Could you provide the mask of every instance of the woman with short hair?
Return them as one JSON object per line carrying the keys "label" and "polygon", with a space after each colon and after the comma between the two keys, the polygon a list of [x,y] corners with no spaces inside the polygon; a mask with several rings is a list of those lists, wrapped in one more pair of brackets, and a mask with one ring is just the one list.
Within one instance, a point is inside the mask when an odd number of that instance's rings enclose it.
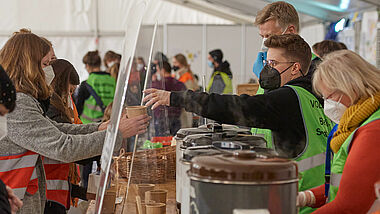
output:
{"label": "woman with short hair", "polygon": [[380,168],[378,164],[380,161],[380,148],[378,139],[380,135],[380,70],[366,61],[356,53],[348,50],[340,50],[327,55],[314,74],[313,83],[314,88],[324,99],[324,104],[325,114],[332,120],[339,123],[338,128],[331,141],[330,146],[333,153],[331,168],[330,187],[328,197],[328,202],[326,205],[325,190],[325,185],[320,186],[304,192],[301,192],[298,201],[300,206],[304,206],[321,207],[314,213],[366,213],[370,208],[376,198],[374,190],[374,185],[380,178]]}

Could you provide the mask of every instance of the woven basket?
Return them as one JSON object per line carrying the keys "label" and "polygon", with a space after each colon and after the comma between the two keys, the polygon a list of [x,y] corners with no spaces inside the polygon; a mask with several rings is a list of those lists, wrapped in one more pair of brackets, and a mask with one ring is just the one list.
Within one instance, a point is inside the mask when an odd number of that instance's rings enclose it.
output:
{"label": "woven basket", "polygon": [[[162,148],[153,149],[137,151],[135,155],[132,174],[131,179],[131,183],[149,183],[154,184],[161,183],[165,183],[168,178],[172,179],[173,177],[172,171],[173,165],[172,161],[174,152],[174,179],[175,177],[175,148],[164,147]],[[118,177],[124,178],[128,178],[131,166],[132,158],[132,152],[126,153],[122,149],[119,157],[115,157],[116,166],[118,174]],[[169,170],[170,173],[168,173],[168,168]]]}
{"label": "woven basket", "polygon": [[176,146],[169,146],[167,147],[163,147],[167,150],[165,151],[167,158],[167,169],[166,178],[169,180],[175,180],[176,178]]}

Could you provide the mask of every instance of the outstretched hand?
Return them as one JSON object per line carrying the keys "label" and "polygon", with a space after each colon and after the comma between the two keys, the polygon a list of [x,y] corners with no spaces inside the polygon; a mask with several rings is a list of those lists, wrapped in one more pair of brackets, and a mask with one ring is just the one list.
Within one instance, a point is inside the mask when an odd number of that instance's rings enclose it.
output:
{"label": "outstretched hand", "polygon": [[170,104],[170,96],[171,92],[162,90],[155,89],[151,88],[152,89],[148,89],[144,90],[144,93],[148,95],[143,100],[146,106],[152,106],[152,109],[154,109],[160,106],[160,105],[164,105],[169,106]]}
{"label": "outstretched hand", "polygon": [[6,188],[8,195],[8,200],[11,207],[11,210],[12,214],[14,214],[22,207],[23,203],[15,194],[13,190],[8,186],[6,186]]}

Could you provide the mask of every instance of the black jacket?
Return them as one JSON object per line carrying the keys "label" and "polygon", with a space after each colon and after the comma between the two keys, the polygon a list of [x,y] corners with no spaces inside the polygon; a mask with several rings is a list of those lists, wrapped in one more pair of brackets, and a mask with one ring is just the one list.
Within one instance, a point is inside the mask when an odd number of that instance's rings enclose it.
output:
{"label": "black jacket", "polygon": [[[180,92],[171,92],[170,104],[174,106],[184,107],[188,111],[193,112],[216,121],[229,124],[234,124],[242,126],[271,129],[273,136],[276,149],[281,155],[291,158],[295,158],[302,152],[306,145],[306,135],[298,99],[296,93],[289,87],[284,86],[261,95],[252,96],[244,95],[239,96],[233,95],[224,95],[201,93],[197,93],[192,91]],[[309,75],[307,76],[298,78],[287,83],[289,85],[299,86],[312,93],[311,79]]]}
{"label": "black jacket", "polygon": [[230,69],[230,65],[228,61],[226,61],[222,62],[218,67],[215,67],[213,72],[217,72],[217,71],[226,73],[232,80],[232,76],[233,77],[231,70]]}
{"label": "black jacket", "polygon": [[5,184],[4,184],[2,180],[0,180],[0,213],[3,214],[11,214],[11,208],[8,199],[8,195]]}

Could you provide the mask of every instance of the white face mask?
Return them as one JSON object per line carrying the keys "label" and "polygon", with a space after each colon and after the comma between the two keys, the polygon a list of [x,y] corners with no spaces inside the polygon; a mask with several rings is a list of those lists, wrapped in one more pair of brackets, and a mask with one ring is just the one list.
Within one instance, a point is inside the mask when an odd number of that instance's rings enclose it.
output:
{"label": "white face mask", "polygon": [[5,116],[0,116],[0,140],[4,138],[7,134],[8,133],[7,126],[7,117]]}
{"label": "white face mask", "polygon": [[72,96],[68,95],[68,107],[72,109],[73,111],[74,109],[71,97]]}
{"label": "white face mask", "polygon": [[324,101],[324,112],[327,117],[337,124],[339,124],[339,122],[344,113],[347,108],[347,107],[339,102],[329,99],[325,100]]}
{"label": "white face mask", "polygon": [[47,84],[50,85],[52,82],[55,76],[53,68],[50,64],[48,67],[47,65],[44,69],[43,67],[43,71],[45,72],[45,79]]}
{"label": "white face mask", "polygon": [[138,71],[142,70],[144,67],[144,65],[140,63],[139,64],[138,63],[136,67]]}
{"label": "white face mask", "polygon": [[268,38],[263,38],[262,40],[261,51],[263,52],[267,52],[268,51],[268,47],[266,47],[264,43],[267,39]]}
{"label": "white face mask", "polygon": [[161,75],[157,70],[156,77],[159,82],[161,79]]}
{"label": "white face mask", "polygon": [[115,61],[114,61],[107,63],[108,68],[112,67],[115,63]]}

